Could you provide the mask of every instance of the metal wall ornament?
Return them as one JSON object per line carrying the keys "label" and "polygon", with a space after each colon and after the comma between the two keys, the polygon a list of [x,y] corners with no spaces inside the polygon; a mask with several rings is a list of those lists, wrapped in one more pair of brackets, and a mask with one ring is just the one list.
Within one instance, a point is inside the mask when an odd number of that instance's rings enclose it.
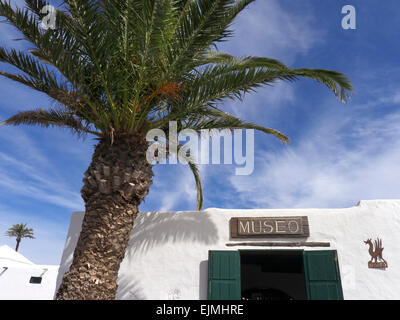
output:
{"label": "metal wall ornament", "polygon": [[375,243],[372,243],[372,239],[367,239],[364,243],[369,245],[369,249],[368,251],[371,257],[371,259],[368,263],[368,268],[373,268],[384,269],[388,267],[387,261],[382,257],[382,252],[384,248],[382,245],[382,240],[378,238],[373,242]]}

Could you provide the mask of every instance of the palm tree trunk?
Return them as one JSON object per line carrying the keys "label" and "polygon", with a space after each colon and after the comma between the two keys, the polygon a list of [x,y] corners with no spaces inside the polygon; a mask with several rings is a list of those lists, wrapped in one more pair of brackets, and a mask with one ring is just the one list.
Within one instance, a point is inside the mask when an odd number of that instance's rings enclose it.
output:
{"label": "palm tree trunk", "polygon": [[146,160],[147,143],[140,135],[117,140],[112,144],[104,140],[100,141],[95,150],[91,164],[85,173],[84,184],[81,193],[85,203],[86,210],[79,239],[74,252],[73,261],[68,272],[64,276],[56,296],[56,300],[69,299],[79,300],[88,299],[115,299],[119,267],[124,257],[131,229],[138,212],[138,206],[147,194],[152,182],[152,167]]}
{"label": "palm tree trunk", "polygon": [[21,240],[21,239],[17,237],[16,242],[17,242],[16,246],[15,251],[18,251]]}

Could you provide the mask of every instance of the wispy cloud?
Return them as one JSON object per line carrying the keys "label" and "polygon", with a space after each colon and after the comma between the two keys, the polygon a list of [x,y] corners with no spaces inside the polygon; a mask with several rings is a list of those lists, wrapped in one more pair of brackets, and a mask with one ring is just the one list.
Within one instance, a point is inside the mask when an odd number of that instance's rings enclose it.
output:
{"label": "wispy cloud", "polygon": [[347,121],[340,123],[334,119],[329,119],[329,115],[320,119],[317,126],[309,129],[299,143],[273,153],[257,151],[256,173],[248,177],[231,177],[230,180],[235,189],[240,195],[242,202],[255,207],[283,207],[287,208],[296,207],[337,207],[354,205],[358,200],[374,198],[398,198],[400,185],[400,172],[399,168],[400,150],[400,129],[398,125],[400,118],[400,113],[396,112],[375,120],[360,115],[357,121],[349,117]]}
{"label": "wispy cloud", "polygon": [[[141,211],[152,210],[165,211],[195,209],[197,196],[195,180],[189,166],[178,164],[176,165],[156,165],[153,169],[155,175],[153,180],[153,184],[150,189],[150,192],[141,206]],[[203,175],[204,180],[205,175]]]}
{"label": "wispy cloud", "polygon": [[235,36],[227,42],[222,45],[220,49],[239,55],[257,55],[280,59],[289,64],[293,62],[298,54],[306,54],[316,43],[323,41],[323,31],[313,28],[314,16],[307,6],[301,7],[297,7],[298,11],[294,13],[287,10],[289,8],[283,8],[278,0],[264,0],[252,3],[237,19],[233,27],[235,31]]}
{"label": "wispy cloud", "polygon": [[[300,11],[291,12],[281,6],[280,1],[274,0],[264,0],[252,3],[237,19],[233,26],[235,34],[229,41],[220,45],[219,49],[237,56],[261,56],[278,59],[290,66],[295,62],[298,57],[305,54],[314,47],[324,41],[323,31],[313,27],[314,17],[312,10],[305,5]],[[280,110],[285,106],[295,101],[295,87],[292,83],[278,82],[264,88],[258,88],[256,94],[249,94],[245,96],[244,102],[236,102],[228,101],[224,104],[223,109],[243,119],[260,123],[268,118],[271,126],[271,118],[277,118]]]}
{"label": "wispy cloud", "polygon": [[0,174],[2,178],[0,181],[0,188],[6,192],[10,192],[24,197],[28,197],[60,206],[75,210],[84,207],[78,190],[73,190],[70,185],[63,183],[63,179],[61,173],[57,167],[49,161],[47,156],[37,146],[35,141],[26,134],[22,128],[14,128],[2,128],[0,138],[1,143],[0,156]]}

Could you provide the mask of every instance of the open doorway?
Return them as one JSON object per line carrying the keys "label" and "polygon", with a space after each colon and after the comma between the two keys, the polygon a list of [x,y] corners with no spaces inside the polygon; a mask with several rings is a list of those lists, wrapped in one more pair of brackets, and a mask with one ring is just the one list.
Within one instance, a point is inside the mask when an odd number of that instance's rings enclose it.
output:
{"label": "open doorway", "polygon": [[253,250],[240,251],[241,294],[243,299],[247,300],[306,300],[307,298],[303,257],[303,251],[299,250],[291,251],[275,251]]}

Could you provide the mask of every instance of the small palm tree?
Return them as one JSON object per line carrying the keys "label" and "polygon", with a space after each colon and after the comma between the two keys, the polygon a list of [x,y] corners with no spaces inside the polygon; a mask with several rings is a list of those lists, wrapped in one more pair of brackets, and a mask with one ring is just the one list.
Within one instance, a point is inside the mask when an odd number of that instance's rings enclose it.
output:
{"label": "small palm tree", "polygon": [[27,238],[34,239],[33,229],[31,228],[27,228],[26,226],[27,224],[22,223],[20,224],[14,224],[11,228],[10,227],[6,233],[7,236],[12,237],[16,237],[16,242],[17,242],[16,246],[15,251],[18,251],[20,243],[22,239],[23,238]]}
{"label": "small palm tree", "polygon": [[[152,166],[146,159],[147,143],[145,134],[152,128],[162,129],[169,137],[169,121],[176,121],[178,131],[188,128],[199,132],[203,129],[256,129],[275,136],[283,142],[288,142],[288,137],[276,130],[244,121],[222,111],[218,105],[228,99],[241,99],[245,93],[280,80],[291,82],[301,77],[314,79],[324,84],[344,102],[352,89],[350,81],[340,72],[318,69],[293,69],[274,59],[250,56],[239,58],[217,50],[217,44],[233,34],[230,27],[239,13],[254,0],[65,0],[63,8],[56,11],[56,29],[41,29],[42,8],[47,4],[42,0],[25,0],[26,8],[13,8],[7,1],[0,0],[0,15],[22,32],[24,38],[34,47],[28,52],[0,48],[0,62],[8,63],[23,73],[12,73],[0,71],[0,75],[46,94],[58,103],[59,107],[20,112],[2,123],[8,125],[31,125],[68,127],[76,133],[94,135],[98,140],[89,168],[85,173],[81,193],[85,203],[86,211],[70,269],[65,274],[57,294],[57,299],[115,299],[118,271],[125,253],[131,229],[138,212],[138,207],[149,191],[153,175]],[[202,190],[198,171],[194,161],[189,161],[189,167],[193,171],[198,191],[198,211],[202,205]]]}

